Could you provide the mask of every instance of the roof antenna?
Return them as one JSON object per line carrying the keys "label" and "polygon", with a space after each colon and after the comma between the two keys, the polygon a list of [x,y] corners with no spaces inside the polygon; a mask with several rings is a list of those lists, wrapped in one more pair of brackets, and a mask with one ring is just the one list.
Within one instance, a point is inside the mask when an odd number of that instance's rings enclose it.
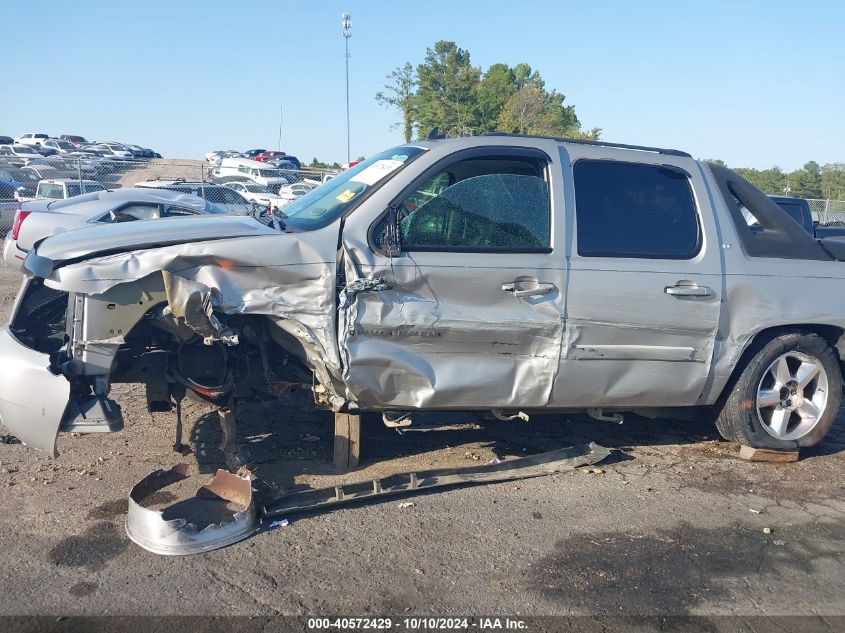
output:
{"label": "roof antenna", "polygon": [[429,133],[426,138],[428,140],[435,140],[444,139],[445,135],[441,134],[438,126],[435,126]]}

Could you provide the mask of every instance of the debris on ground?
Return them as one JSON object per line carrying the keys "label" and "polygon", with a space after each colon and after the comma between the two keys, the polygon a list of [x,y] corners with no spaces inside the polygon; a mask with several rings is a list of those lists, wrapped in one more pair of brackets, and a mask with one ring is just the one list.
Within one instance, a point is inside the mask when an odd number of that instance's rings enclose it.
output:
{"label": "debris on ground", "polygon": [[761,514],[762,512],[761,510],[753,509],[754,508],[749,508],[749,512],[753,513],[754,514]]}
{"label": "debris on ground", "polygon": [[309,434],[302,437],[303,441],[310,442],[319,442],[321,438],[318,436],[311,434]]}
{"label": "debris on ground", "polygon": [[[212,519],[194,523],[189,516],[178,517],[145,507],[142,502],[168,486],[187,480],[188,464],[178,464],[169,470],[157,470],[138,482],[130,491],[126,530],[128,537],[142,547],[155,553],[173,555],[197,553],[219,548],[242,540],[258,530],[260,519],[271,519],[285,514],[328,507],[369,498],[404,493],[408,491],[466,484],[479,484],[538,477],[597,463],[610,455],[609,449],[593,443],[551,451],[496,464],[487,464],[455,469],[438,469],[397,474],[386,478],[282,494],[269,498],[259,510],[253,502],[253,474],[243,466],[239,471],[240,476],[219,469],[213,479],[199,489],[191,502],[206,514],[216,510]],[[287,518],[269,522],[269,529],[287,526]],[[415,502],[400,502],[399,508],[413,507]],[[185,500],[168,507],[186,508]],[[227,502],[237,505],[236,512]]]}
{"label": "debris on ground", "polygon": [[495,457],[486,463],[490,465],[498,464],[502,463],[502,461],[499,457]]}
{"label": "debris on ground", "polygon": [[784,546],[786,543],[786,541],[778,539],[777,539],[773,541],[773,544],[777,546]]}
{"label": "debris on ground", "polygon": [[478,461],[482,458],[476,453],[472,451],[466,451],[463,456],[465,458],[474,460]]}
{"label": "debris on ground", "polygon": [[137,483],[130,492],[126,525],[126,534],[132,541],[151,552],[168,555],[180,555],[198,553],[216,549],[243,540],[258,529],[259,522],[253,500],[250,480],[219,469],[212,480],[198,489],[194,498],[173,504],[185,509],[186,517],[171,517],[170,508],[166,516],[164,512],[144,507],[143,502],[164,488],[188,479],[188,464],[180,463],[168,470],[156,470]]}
{"label": "debris on ground", "polygon": [[763,529],[763,533],[766,534],[771,534],[772,532],[771,528],[767,527],[764,527]]}
{"label": "debris on ground", "polygon": [[0,437],[0,444],[21,444],[20,440],[15,436],[10,434],[2,434]]}

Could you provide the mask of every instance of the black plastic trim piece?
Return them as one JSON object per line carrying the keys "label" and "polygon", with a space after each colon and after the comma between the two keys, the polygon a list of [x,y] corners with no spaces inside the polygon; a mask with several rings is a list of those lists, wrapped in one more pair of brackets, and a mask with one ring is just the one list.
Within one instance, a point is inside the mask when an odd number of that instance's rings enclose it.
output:
{"label": "black plastic trim piece", "polygon": [[[832,257],[817,241],[770,198],[741,176],[727,168],[712,164],[707,164],[727,207],[745,253],[751,257],[763,257],[785,259],[797,259],[831,261]],[[741,211],[740,202],[747,208],[760,224],[763,230],[752,230]]]}

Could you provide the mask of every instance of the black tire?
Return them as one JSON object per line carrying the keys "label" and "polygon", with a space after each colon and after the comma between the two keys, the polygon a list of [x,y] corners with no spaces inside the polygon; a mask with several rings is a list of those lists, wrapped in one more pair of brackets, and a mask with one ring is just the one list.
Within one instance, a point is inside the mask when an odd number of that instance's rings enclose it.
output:
{"label": "black tire", "polygon": [[[793,332],[776,336],[761,346],[748,360],[728,395],[716,421],[717,430],[724,439],[756,448],[791,450],[815,445],[827,434],[838,414],[842,397],[842,375],[838,355],[823,338],[815,334]],[[819,362],[827,375],[828,393],[826,405],[815,425],[804,435],[791,440],[776,438],[766,430],[758,415],[757,404],[757,389],[766,371],[775,360],[789,351],[799,352]]]}

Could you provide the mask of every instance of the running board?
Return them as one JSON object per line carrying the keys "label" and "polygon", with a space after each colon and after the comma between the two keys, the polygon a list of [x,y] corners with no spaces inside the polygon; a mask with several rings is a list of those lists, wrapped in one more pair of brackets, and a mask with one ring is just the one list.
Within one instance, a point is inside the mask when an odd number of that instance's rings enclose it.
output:
{"label": "running board", "polygon": [[591,442],[587,445],[579,445],[507,461],[459,469],[442,469],[405,473],[353,484],[283,494],[271,500],[260,508],[260,516],[267,518],[341,505],[363,500],[449,486],[489,483],[543,476],[600,462],[610,455],[609,449]]}

